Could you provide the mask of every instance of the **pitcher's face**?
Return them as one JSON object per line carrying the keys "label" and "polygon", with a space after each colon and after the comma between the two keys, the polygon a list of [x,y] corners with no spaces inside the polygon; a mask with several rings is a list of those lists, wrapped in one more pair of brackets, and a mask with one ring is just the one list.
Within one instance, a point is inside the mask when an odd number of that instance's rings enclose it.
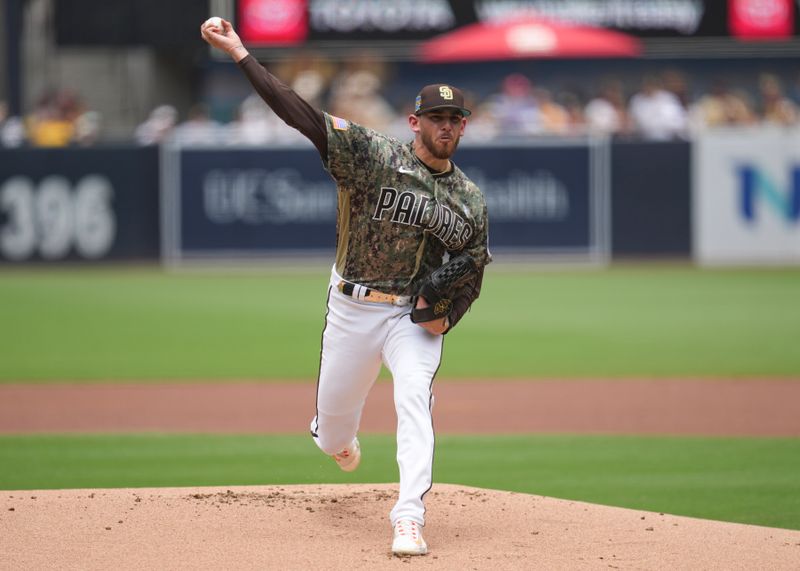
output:
{"label": "pitcher's face", "polygon": [[437,159],[449,159],[455,152],[465,128],[466,120],[460,112],[447,110],[436,110],[421,114],[418,118],[417,123],[421,141],[428,151]]}

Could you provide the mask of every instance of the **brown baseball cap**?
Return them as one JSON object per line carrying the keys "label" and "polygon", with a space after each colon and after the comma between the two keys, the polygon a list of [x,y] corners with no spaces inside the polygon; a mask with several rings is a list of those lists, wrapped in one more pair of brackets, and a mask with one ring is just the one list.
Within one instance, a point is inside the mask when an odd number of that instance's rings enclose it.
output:
{"label": "brown baseball cap", "polygon": [[445,84],[433,84],[424,86],[416,98],[415,105],[415,115],[419,115],[436,109],[453,108],[459,110],[466,118],[472,112],[464,107],[464,97],[462,92],[458,88]]}

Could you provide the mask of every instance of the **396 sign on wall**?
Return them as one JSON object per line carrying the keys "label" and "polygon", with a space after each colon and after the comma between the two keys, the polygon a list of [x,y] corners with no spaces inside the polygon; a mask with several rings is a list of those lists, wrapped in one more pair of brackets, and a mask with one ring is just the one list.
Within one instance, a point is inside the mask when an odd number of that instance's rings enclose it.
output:
{"label": "396 sign on wall", "polygon": [[102,258],[111,249],[116,233],[116,219],[111,203],[113,196],[112,182],[102,175],[93,174],[81,178],[73,185],[67,178],[57,175],[49,176],[36,183],[27,176],[15,176],[0,184],[0,210],[5,221],[0,232],[0,252],[10,260],[23,260],[31,258],[37,252],[44,260],[57,260],[65,258],[73,249],[81,258],[92,259]]}
{"label": "396 sign on wall", "polygon": [[0,263],[41,262],[79,262],[119,259],[152,259],[156,257],[160,240],[158,199],[159,177],[157,149],[130,147],[89,149],[0,149]]}

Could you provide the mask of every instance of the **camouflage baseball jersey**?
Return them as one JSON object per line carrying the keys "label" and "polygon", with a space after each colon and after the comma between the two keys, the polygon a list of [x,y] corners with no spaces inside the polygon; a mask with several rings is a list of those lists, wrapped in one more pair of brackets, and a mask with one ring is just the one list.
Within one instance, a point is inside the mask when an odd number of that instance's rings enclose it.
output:
{"label": "camouflage baseball jersey", "polygon": [[485,201],[478,187],[457,167],[446,173],[434,176],[415,156],[410,142],[406,144],[362,126],[326,113],[328,152],[326,167],[338,184],[338,209],[336,269],[343,278],[384,292],[405,295],[415,295],[420,283],[452,253],[469,253],[482,268],[491,261],[487,246],[487,218]]}

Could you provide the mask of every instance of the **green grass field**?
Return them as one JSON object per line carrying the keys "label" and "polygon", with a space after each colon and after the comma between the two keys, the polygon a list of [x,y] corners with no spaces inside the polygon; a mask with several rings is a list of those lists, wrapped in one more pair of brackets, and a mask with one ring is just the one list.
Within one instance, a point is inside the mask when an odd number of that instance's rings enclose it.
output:
{"label": "green grass field", "polygon": [[[491,436],[438,436],[434,469],[434,481],[537,494],[675,514],[796,529],[800,527],[800,439],[753,439],[495,435]],[[356,473],[345,474],[319,452],[307,436],[157,435],[89,435],[81,436],[0,436],[0,489],[255,485],[300,483],[397,482],[393,435],[363,435],[364,460]]]}
{"label": "green grass field", "polygon": [[[488,269],[482,296],[468,316],[447,339],[439,378],[665,377],[788,377],[800,380],[800,270],[701,270],[686,266],[634,266],[597,270],[516,269],[497,265]],[[0,382],[56,382],[60,381],[293,379],[310,383],[316,378],[327,283],[325,270],[168,274],[154,268],[63,268],[0,271]],[[716,519],[800,529],[800,439],[741,439],[562,436],[444,436],[438,437],[435,480]],[[395,482],[394,439],[379,435],[362,435],[367,460],[354,478],[340,473],[304,436],[0,435],[0,489],[83,487],[168,486],[332,482]]]}
{"label": "green grass field", "polygon": [[[531,271],[489,266],[481,299],[447,340],[439,378],[543,377],[800,376],[800,270],[701,270],[688,267],[633,266],[607,270]],[[317,371],[327,283],[325,271],[264,271],[242,274],[201,273],[165,274],[158,269],[9,270],[0,273],[0,348],[0,381],[31,381],[145,379],[314,379]]]}

